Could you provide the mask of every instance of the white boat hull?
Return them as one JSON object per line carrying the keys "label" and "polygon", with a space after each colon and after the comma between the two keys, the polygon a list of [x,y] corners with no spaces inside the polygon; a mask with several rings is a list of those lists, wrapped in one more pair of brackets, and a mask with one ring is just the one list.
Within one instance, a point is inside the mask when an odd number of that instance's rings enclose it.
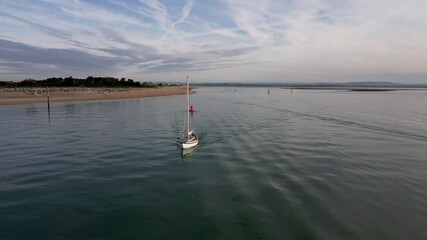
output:
{"label": "white boat hull", "polygon": [[192,148],[198,145],[198,139],[197,139],[193,141],[188,141],[182,142],[182,149],[187,149]]}

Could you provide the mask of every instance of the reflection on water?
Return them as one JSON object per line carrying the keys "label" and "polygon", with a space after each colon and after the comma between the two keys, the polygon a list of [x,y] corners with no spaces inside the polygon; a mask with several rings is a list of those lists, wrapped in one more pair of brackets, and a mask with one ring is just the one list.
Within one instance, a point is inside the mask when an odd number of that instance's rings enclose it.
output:
{"label": "reflection on water", "polygon": [[68,115],[74,115],[76,110],[76,104],[72,103],[68,103],[64,106],[65,108],[65,113]]}
{"label": "reflection on water", "polygon": [[37,115],[39,111],[39,107],[36,105],[28,105],[26,106],[25,107],[25,112],[27,117],[29,117]]}
{"label": "reflection on water", "polygon": [[188,162],[190,159],[191,155],[192,155],[197,151],[195,150],[199,147],[197,146],[189,149],[181,149],[181,153],[182,159],[183,161]]}

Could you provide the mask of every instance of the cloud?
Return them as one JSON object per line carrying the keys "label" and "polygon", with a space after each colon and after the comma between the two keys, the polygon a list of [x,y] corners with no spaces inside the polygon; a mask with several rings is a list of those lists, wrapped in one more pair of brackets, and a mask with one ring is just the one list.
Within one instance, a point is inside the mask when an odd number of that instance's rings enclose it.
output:
{"label": "cloud", "polygon": [[182,9],[182,13],[180,18],[172,24],[171,29],[173,29],[179,24],[184,22],[188,17],[193,7],[194,3],[194,2],[190,0],[186,4]]}
{"label": "cloud", "polygon": [[51,65],[58,67],[79,69],[84,68],[89,68],[87,69],[110,67],[114,66],[118,60],[113,58],[107,57],[97,56],[84,52],[76,50],[66,49],[40,48],[16,42],[0,39],[0,58],[4,61],[26,63],[33,63]]}
{"label": "cloud", "polygon": [[[108,53],[109,56],[101,56],[88,53],[84,51],[68,49],[42,48],[3,39],[0,39],[0,60],[4,69],[6,69],[9,73],[14,72],[23,75],[31,68],[31,72],[39,72],[46,68],[48,72],[63,76],[62,72],[72,73],[76,75],[81,75],[81,73],[93,73],[91,75],[105,75],[104,72],[114,72],[127,67],[133,68],[138,72],[149,72],[164,71],[168,72],[195,71],[220,67],[224,67],[224,63],[217,60],[223,61],[226,58],[233,58],[253,50],[252,48],[238,49],[232,49],[228,51],[211,51],[204,53],[162,54],[148,46],[129,43],[142,49],[140,53],[132,48],[127,49],[117,48],[100,48],[95,50],[101,52]],[[244,62],[235,62],[231,65],[238,65],[245,64]],[[126,40],[122,39],[120,40],[128,43]],[[32,65],[33,67],[27,68]]]}
{"label": "cloud", "polygon": [[143,14],[156,20],[157,24],[163,29],[167,29],[167,26],[170,25],[170,18],[165,5],[163,5],[160,1],[156,0],[140,0],[138,1],[142,3],[148,7],[148,9],[140,11],[143,13]]}

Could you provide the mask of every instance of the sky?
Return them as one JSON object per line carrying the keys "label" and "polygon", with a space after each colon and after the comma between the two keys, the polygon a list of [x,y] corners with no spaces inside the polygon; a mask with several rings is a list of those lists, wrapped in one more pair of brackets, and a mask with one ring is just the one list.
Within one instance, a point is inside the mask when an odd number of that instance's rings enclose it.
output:
{"label": "sky", "polygon": [[404,83],[427,83],[427,0],[264,0],[260,1],[236,0],[11,0],[0,0],[0,81],[16,81],[29,78],[107,76],[131,78],[137,81],[169,82],[184,81],[188,74],[193,82],[264,82],[301,83],[324,82],[385,81]]}

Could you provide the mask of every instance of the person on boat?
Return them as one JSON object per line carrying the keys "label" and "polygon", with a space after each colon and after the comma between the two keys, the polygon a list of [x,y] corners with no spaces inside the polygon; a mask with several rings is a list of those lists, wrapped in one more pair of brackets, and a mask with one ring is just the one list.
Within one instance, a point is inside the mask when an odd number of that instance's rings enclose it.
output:
{"label": "person on boat", "polygon": [[192,132],[189,134],[188,141],[193,141],[197,139],[197,137],[194,132]]}

